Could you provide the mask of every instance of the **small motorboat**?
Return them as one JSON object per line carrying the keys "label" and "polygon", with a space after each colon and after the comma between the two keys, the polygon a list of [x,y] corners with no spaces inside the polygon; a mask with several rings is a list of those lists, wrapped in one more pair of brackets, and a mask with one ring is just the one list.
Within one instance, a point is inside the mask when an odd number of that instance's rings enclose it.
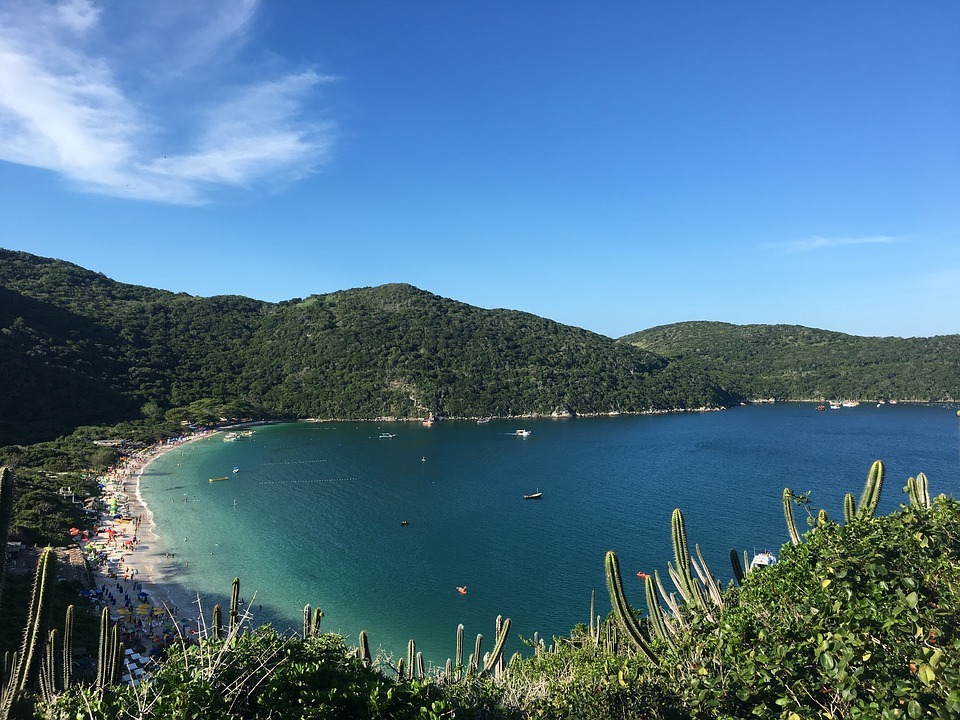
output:
{"label": "small motorboat", "polygon": [[542,499],[542,492],[538,491],[531,494],[524,495],[523,498],[525,500]]}
{"label": "small motorboat", "polygon": [[765,550],[756,554],[750,563],[749,571],[760,568],[764,568],[776,563],[777,559],[771,552]]}
{"label": "small motorboat", "polygon": [[517,436],[526,437],[530,435],[531,431],[524,429],[517,429],[514,434]]}
{"label": "small motorboat", "polygon": [[379,439],[389,439],[393,438],[397,435],[395,434],[391,434],[386,432],[382,432],[379,437]]}
{"label": "small motorboat", "polygon": [[457,590],[459,594],[463,595],[467,595],[467,590],[466,586],[457,586]]}
{"label": "small motorboat", "polygon": [[232,471],[234,474],[239,473],[240,470],[238,466],[234,466],[232,470]]}

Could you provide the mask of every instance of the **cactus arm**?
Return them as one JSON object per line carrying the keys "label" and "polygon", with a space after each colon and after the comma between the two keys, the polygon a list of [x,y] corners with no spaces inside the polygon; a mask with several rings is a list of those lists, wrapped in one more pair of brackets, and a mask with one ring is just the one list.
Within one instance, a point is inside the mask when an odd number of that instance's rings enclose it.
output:
{"label": "cactus arm", "polygon": [[647,642],[636,616],[625,597],[618,557],[613,550],[607,552],[605,562],[608,591],[614,611],[627,633],[629,639],[636,649],[643,653],[652,662],[657,662],[657,657]]}
{"label": "cactus arm", "polygon": [[882,462],[878,460],[872,464],[866,480],[864,490],[857,510],[856,517],[861,518],[872,517],[877,507],[882,489],[884,476],[884,467]]}
{"label": "cactus arm", "polygon": [[793,495],[789,488],[784,488],[782,499],[783,505],[783,509],[789,536],[793,545],[799,545],[801,542],[800,534],[797,528],[793,508]]}
{"label": "cactus arm", "polygon": [[63,654],[62,685],[64,690],[70,687],[72,682],[73,642],[74,616],[75,610],[72,604],[66,608],[63,641]]}
{"label": "cactus arm", "polygon": [[462,678],[464,669],[463,662],[464,636],[464,626],[460,623],[457,628],[456,641],[455,666],[457,675],[456,679],[458,680]]}
{"label": "cactus arm", "polygon": [[107,651],[109,644],[109,628],[110,622],[109,609],[105,607],[101,612],[97,668],[96,686],[101,689],[105,688],[107,684]]}
{"label": "cactus arm", "polygon": [[311,619],[311,606],[307,603],[303,609],[303,639],[306,639],[311,636],[312,632]]}
{"label": "cactus arm", "polygon": [[16,671],[15,690],[21,693],[27,685],[35,664],[35,657],[42,633],[43,623],[55,576],[56,557],[51,547],[43,550],[38,561],[24,635]]}
{"label": "cactus arm", "polygon": [[739,552],[735,549],[730,549],[730,558],[734,579],[738,585],[742,585],[744,578],[743,566],[740,561],[740,557]]}
{"label": "cactus arm", "polygon": [[314,609],[311,632],[314,636],[318,636],[320,633],[320,629],[323,616],[324,618],[324,613],[322,609],[318,607]]}
{"label": "cactus arm", "polygon": [[493,650],[489,654],[485,661],[483,669],[480,673],[481,677],[487,675],[499,665],[499,661],[502,656],[504,647],[511,625],[511,620],[507,617],[500,625],[499,632],[496,638]]}
{"label": "cactus arm", "polygon": [[222,609],[220,604],[215,604],[212,611],[212,621],[211,634],[216,639],[221,639],[222,633]]}
{"label": "cactus arm", "polygon": [[235,577],[232,584],[231,598],[229,616],[229,624],[231,632],[239,624],[239,605],[240,589],[239,591],[240,582],[239,578]]}
{"label": "cactus arm", "polygon": [[[14,501],[13,496],[14,481],[12,472],[6,467],[0,467],[0,540],[5,543],[7,539],[12,518]],[[5,583],[6,563],[6,552],[0,558],[0,607],[2,607],[3,588]]]}
{"label": "cactus arm", "polygon": [[847,493],[844,498],[844,504],[843,509],[845,521],[848,524],[852,523],[856,517],[857,514],[856,509],[856,502],[853,493]]}
{"label": "cactus arm", "polygon": [[647,607],[652,626],[658,637],[669,644],[672,648],[676,648],[673,640],[672,633],[669,629],[665,621],[663,610],[660,604],[655,583],[653,579],[649,575],[644,578]]}
{"label": "cactus arm", "polygon": [[358,639],[358,656],[361,661],[366,664],[370,663],[371,658],[370,654],[368,636],[365,630],[361,630]]}
{"label": "cactus arm", "polygon": [[722,590],[718,582],[710,572],[702,553],[699,544],[695,544],[696,558],[693,559],[692,564],[702,584],[706,591],[707,595],[714,607],[722,609],[724,605]]}

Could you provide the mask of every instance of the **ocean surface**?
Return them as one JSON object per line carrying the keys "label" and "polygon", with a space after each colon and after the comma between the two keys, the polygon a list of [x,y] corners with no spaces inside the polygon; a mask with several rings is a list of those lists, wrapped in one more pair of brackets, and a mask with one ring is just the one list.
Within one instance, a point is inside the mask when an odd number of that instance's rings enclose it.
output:
{"label": "ocean surface", "polygon": [[[233,577],[241,577],[241,593],[257,624],[269,622],[282,629],[301,629],[304,604],[324,609],[323,630],[342,633],[352,645],[365,629],[372,647],[402,657],[412,637],[428,663],[441,665],[454,654],[457,624],[463,623],[469,648],[478,632],[490,650],[497,615],[513,620],[508,654],[523,649],[522,638],[566,636],[575,624],[588,622],[591,592],[596,590],[596,613],[609,612],[602,561],[608,548],[618,551],[630,600],[643,607],[642,582],[630,580],[636,571],[664,570],[671,557],[670,518],[673,508],[683,509],[691,547],[699,543],[714,576],[730,581],[729,549],[777,551],[788,539],[781,508],[783,487],[810,494],[811,506],[841,519],[844,493],[860,495],[870,463],[879,458],[886,464],[886,480],[878,513],[888,513],[907,500],[901,489],[910,475],[926,472],[932,493],[956,496],[960,487],[960,442],[956,406],[899,404],[818,411],[810,404],[752,405],[722,412],[578,419],[419,423],[302,423],[258,426],[251,437],[225,443],[223,432],[169,452],[147,467],[140,490],[152,513],[162,549],[174,553],[178,574],[168,582],[182,615],[197,616],[198,604],[207,618],[214,602],[227,604]],[[805,512],[797,507],[797,526],[806,531]],[[524,495],[540,491],[540,500],[523,500]],[[514,434],[520,428],[532,431],[526,438]]]}

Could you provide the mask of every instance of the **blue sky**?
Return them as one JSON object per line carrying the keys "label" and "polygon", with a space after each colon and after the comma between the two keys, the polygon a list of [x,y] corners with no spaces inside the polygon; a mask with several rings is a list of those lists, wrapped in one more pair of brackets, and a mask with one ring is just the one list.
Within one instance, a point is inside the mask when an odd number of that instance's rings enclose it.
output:
{"label": "blue sky", "polygon": [[518,309],[615,337],[656,325],[687,320],[800,324],[862,335],[927,336],[960,332],[960,8],[957,2],[649,2],[552,0],[461,2],[187,0],[35,2],[0,3],[0,246],[71,261],[120,281],[198,295],[237,294],[270,301],[401,281],[478,307]]}

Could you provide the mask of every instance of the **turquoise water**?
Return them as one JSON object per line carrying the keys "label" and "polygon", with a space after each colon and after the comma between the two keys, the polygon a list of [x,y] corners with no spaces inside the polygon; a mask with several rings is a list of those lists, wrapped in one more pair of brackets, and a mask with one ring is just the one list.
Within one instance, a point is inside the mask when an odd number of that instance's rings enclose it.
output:
{"label": "turquoise water", "polygon": [[[906,500],[900,489],[909,475],[926,472],[933,493],[956,494],[960,472],[957,407],[900,405],[817,412],[808,404],[739,407],[720,413],[578,419],[438,423],[429,428],[413,423],[307,423],[261,426],[251,438],[223,443],[222,433],[171,451],[150,465],[140,484],[165,550],[175,552],[179,573],[173,593],[181,608],[195,607],[198,592],[206,615],[214,602],[225,602],[235,575],[256,621],[299,629],[305,603],[325,610],[323,629],[343,633],[352,643],[364,628],[373,646],[401,656],[412,637],[429,662],[441,664],[454,652],[456,626],[463,622],[468,639],[482,632],[489,650],[497,614],[513,620],[511,653],[521,647],[518,637],[566,635],[574,624],[587,622],[591,591],[597,591],[597,612],[608,612],[603,566],[604,551],[616,549],[628,580],[635,570],[664,570],[670,557],[670,515],[674,507],[683,509],[691,544],[699,542],[714,575],[730,579],[729,550],[778,549],[787,539],[780,499],[784,486],[811,494],[813,505],[838,517],[846,491],[859,496],[870,462],[883,458],[888,474],[879,512],[888,512]],[[642,606],[640,581],[627,592]],[[542,491],[541,500],[523,500],[523,494]],[[533,431],[527,438],[514,436],[520,427]]]}

